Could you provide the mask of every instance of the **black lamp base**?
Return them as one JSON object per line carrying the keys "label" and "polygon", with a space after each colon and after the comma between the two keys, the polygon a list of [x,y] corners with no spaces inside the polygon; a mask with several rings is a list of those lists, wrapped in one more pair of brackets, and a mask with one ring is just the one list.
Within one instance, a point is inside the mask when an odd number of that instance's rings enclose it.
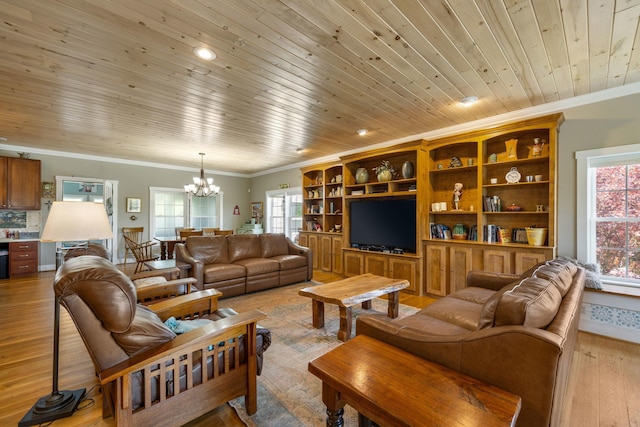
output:
{"label": "black lamp base", "polygon": [[39,424],[54,420],[71,416],[77,408],[80,401],[85,394],[86,388],[75,390],[64,390],[53,393],[44,397],[40,398],[18,424],[19,427],[25,427]]}

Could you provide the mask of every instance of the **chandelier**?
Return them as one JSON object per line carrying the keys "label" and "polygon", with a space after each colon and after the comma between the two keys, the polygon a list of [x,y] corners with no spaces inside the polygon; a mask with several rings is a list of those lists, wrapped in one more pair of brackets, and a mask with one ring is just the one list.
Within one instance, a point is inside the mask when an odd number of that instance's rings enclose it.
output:
{"label": "chandelier", "polygon": [[213,178],[209,178],[205,179],[204,172],[203,161],[203,157],[206,153],[198,153],[201,157],[201,162],[200,177],[193,177],[193,183],[184,186],[185,192],[198,197],[206,197],[219,194],[220,190],[220,187],[213,184]]}

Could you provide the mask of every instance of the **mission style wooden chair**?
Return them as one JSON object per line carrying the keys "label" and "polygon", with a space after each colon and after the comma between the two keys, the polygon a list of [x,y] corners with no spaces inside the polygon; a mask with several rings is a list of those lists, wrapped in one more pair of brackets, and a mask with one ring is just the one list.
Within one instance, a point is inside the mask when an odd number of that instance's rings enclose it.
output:
{"label": "mission style wooden chair", "polygon": [[127,276],[107,260],[96,256],[82,256],[68,260],[57,272],[53,285],[55,294],[74,322],[90,355],[103,390],[103,417],[115,416],[116,426],[169,426],[182,425],[237,397],[244,396],[247,413],[251,415],[257,411],[257,349],[256,338],[257,322],[267,316],[256,310],[221,318],[179,335],[174,334],[163,322],[171,317],[184,320],[215,316],[219,311],[216,302],[221,293],[213,289],[183,295],[146,306],[138,304],[135,286]]}

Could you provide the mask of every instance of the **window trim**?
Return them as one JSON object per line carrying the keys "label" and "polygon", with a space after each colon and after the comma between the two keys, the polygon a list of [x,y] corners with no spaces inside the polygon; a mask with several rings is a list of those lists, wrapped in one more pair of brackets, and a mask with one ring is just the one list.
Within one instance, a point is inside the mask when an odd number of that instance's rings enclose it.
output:
{"label": "window trim", "polygon": [[[614,161],[618,158],[624,158],[628,161],[634,157],[640,158],[640,144],[625,145],[578,151],[574,152],[577,161],[576,170],[576,233],[577,255],[578,260],[585,262],[595,262],[595,253],[591,249],[595,243],[595,230],[589,227],[589,221],[588,214],[593,210],[595,194],[589,191],[594,184],[595,174],[592,168]],[[605,285],[609,284],[619,286],[639,288],[640,284],[637,280],[632,279],[626,280],[614,280],[608,277],[602,280]],[[581,233],[580,230],[587,230]]]}

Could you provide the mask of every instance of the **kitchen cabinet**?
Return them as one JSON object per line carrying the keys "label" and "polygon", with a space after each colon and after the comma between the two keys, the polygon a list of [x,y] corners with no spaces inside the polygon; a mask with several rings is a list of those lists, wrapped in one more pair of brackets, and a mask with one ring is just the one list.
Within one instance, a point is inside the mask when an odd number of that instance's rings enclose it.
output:
{"label": "kitchen cabinet", "polygon": [[41,164],[40,160],[36,160],[8,157],[0,157],[0,209],[23,210],[39,210],[41,206]]}
{"label": "kitchen cabinet", "polygon": [[12,277],[16,275],[31,273],[36,273],[38,270],[38,241],[14,241],[9,243],[9,276]]}

